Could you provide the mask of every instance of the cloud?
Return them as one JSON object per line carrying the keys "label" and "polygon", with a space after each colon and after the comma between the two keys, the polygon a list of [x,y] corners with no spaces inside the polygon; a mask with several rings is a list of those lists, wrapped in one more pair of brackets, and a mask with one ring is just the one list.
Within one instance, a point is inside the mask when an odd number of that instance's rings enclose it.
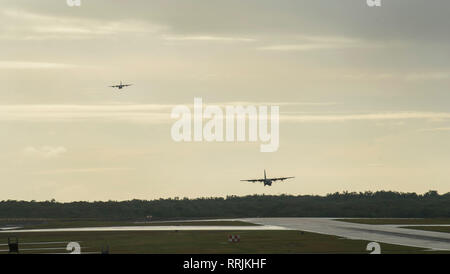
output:
{"label": "cloud", "polygon": [[293,40],[299,40],[296,42],[259,47],[258,50],[275,51],[307,51],[314,50],[337,49],[343,49],[363,47],[374,47],[379,46],[374,43],[369,43],[362,40],[352,38],[342,37],[337,37],[331,36],[327,37],[323,36],[300,36],[302,37]]}
{"label": "cloud", "polygon": [[[121,121],[155,123],[163,123],[171,121],[170,115],[171,111],[176,105],[174,104],[119,104],[115,105],[0,105],[0,121],[27,121],[31,122],[60,121]],[[219,106],[232,105],[278,105],[293,106],[297,105],[314,106],[327,106],[335,103],[326,102],[322,103],[318,102],[214,102],[205,102],[205,105],[215,105]],[[186,105],[192,107],[191,103]]]}
{"label": "cloud", "polygon": [[78,173],[90,173],[107,172],[122,171],[126,171],[135,170],[135,168],[114,167],[103,167],[99,168],[77,168],[61,169],[42,171],[35,173],[41,175],[57,174]]}
{"label": "cloud", "polygon": [[13,61],[0,61],[0,69],[68,69],[75,68],[79,67],[77,65],[69,64],[57,63],[37,62],[33,62]]}
{"label": "cloud", "polygon": [[450,127],[437,127],[439,128],[436,128],[422,129],[418,131],[422,132],[450,132]]}
{"label": "cloud", "polygon": [[450,79],[450,72],[446,71],[442,72],[432,72],[416,73],[412,73],[405,76],[405,79],[408,81],[416,81],[435,80],[443,80]]}
{"label": "cloud", "polygon": [[0,39],[21,40],[70,39],[87,39],[99,36],[104,36],[125,33],[156,33],[168,27],[165,26],[155,25],[144,21],[134,20],[102,21],[94,19],[53,16],[37,14],[22,10],[10,9],[5,9],[0,11],[1,16],[0,23]]}
{"label": "cloud", "polygon": [[325,106],[329,106],[336,105],[339,103],[333,102],[260,102],[240,101],[229,101],[231,102],[227,102],[213,103],[211,104],[218,105],[252,105],[259,106],[263,105],[270,106],[274,105],[275,106]]}
{"label": "cloud", "polygon": [[185,36],[169,35],[165,35],[164,34],[163,39],[169,41],[196,41],[217,42],[253,42],[257,40],[252,38],[238,37],[233,37],[219,36],[209,35]]}
{"label": "cloud", "polygon": [[354,80],[378,80],[391,79],[398,76],[391,73],[378,73],[374,72],[372,73],[363,73],[357,72],[359,73],[354,73],[346,74],[342,75],[342,77],[347,79]]}
{"label": "cloud", "polygon": [[342,75],[342,77],[347,79],[354,80],[374,80],[395,79],[399,79],[404,80],[409,82],[418,81],[424,81],[445,80],[450,79],[450,71],[436,71],[432,72],[425,72],[403,73],[396,72],[396,73],[391,72],[387,73],[379,73],[375,72],[369,73],[363,73],[359,72],[355,73],[347,73]]}
{"label": "cloud", "polygon": [[27,156],[47,158],[56,158],[67,152],[66,148],[62,146],[45,146],[39,147],[29,146],[23,149],[23,153]]}
{"label": "cloud", "polygon": [[[158,124],[174,122],[170,117],[171,110],[178,105],[172,104],[129,104],[125,105],[0,105],[0,121],[50,122],[72,122],[76,121],[97,122],[101,121],[106,122],[138,122]],[[284,122],[304,123],[307,122],[331,122],[364,121],[403,120],[412,119],[439,120],[445,120],[450,119],[450,112],[427,112],[412,111],[408,112],[387,112],[336,114],[322,114],[315,112],[288,112],[280,114],[280,120]],[[231,102],[211,103],[205,102],[204,105],[214,105],[223,107],[229,105],[233,106],[242,105],[255,105],[253,106],[265,105],[292,106],[305,104],[301,102],[280,102],[272,103],[250,102]],[[311,106],[321,106],[321,103],[315,103]],[[192,107],[192,104],[187,104],[188,107]]]}
{"label": "cloud", "polygon": [[281,117],[281,120],[292,122],[333,122],[356,121],[368,121],[391,120],[416,119],[428,119],[432,120],[437,119],[450,119],[450,112],[388,112],[386,113],[373,113],[351,114],[325,115],[285,115]]}
{"label": "cloud", "polygon": [[170,110],[176,105],[152,104],[142,104],[138,105],[0,105],[0,121],[26,121],[33,122],[64,121],[68,122],[79,121],[127,121],[159,123],[170,118]]}
{"label": "cloud", "polygon": [[261,47],[257,49],[271,51],[301,51],[314,50],[325,49],[329,49],[340,48],[335,45],[329,44],[318,44],[311,43],[307,44],[290,44],[276,45]]}

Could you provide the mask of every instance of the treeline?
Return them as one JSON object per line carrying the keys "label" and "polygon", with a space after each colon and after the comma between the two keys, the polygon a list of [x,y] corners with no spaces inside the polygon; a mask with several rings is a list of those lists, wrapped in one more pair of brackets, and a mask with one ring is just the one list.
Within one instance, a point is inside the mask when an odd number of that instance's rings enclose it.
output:
{"label": "treeline", "polygon": [[423,218],[450,217],[450,193],[440,195],[434,190],[421,195],[414,193],[403,193],[387,191],[378,192],[364,192],[358,193],[348,192],[329,194],[325,196],[316,196],[304,195],[300,196],[284,195],[274,196],[270,195],[255,195],[239,197],[235,196],[228,196],[224,198],[199,198],[195,199],[179,198],[151,200],[107,201],[62,203],[54,201],[19,201],[9,200],[0,202],[0,218],[14,219],[21,218],[89,218],[115,220],[145,220],[147,216],[153,216],[153,220],[170,219],[203,218],[267,217],[411,217]]}

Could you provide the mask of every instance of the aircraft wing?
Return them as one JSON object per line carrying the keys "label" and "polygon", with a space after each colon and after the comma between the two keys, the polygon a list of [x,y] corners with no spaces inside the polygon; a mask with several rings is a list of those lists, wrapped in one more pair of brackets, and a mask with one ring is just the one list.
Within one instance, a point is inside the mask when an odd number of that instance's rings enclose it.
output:
{"label": "aircraft wing", "polygon": [[114,85],[112,86],[108,86],[111,87],[116,88],[120,86]]}
{"label": "aircraft wing", "polygon": [[242,180],[240,181],[254,182],[252,183],[257,182],[264,182],[264,179],[252,179],[248,180]]}
{"label": "aircraft wing", "polygon": [[280,177],[278,178],[271,178],[268,180],[275,181],[279,181],[277,180],[282,181],[283,181],[287,179],[294,178],[296,177]]}
{"label": "aircraft wing", "polygon": [[122,86],[124,87],[133,85],[131,84],[123,84]]}

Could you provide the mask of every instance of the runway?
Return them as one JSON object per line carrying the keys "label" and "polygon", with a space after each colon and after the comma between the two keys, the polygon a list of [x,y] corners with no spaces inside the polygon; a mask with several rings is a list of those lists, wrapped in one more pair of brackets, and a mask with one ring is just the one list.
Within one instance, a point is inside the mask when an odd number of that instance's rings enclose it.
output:
{"label": "runway", "polygon": [[0,231],[0,233],[21,233],[44,232],[85,232],[104,231],[102,232],[111,231],[241,231],[270,230],[289,230],[289,228],[282,227],[278,226],[269,225],[255,226],[172,226],[125,226],[103,227],[90,227],[68,228],[61,228],[39,229],[28,229],[8,230]]}
{"label": "runway", "polygon": [[[238,220],[264,225],[269,225],[282,227],[291,229],[338,236],[343,238],[365,240],[386,243],[425,248],[435,250],[450,250],[450,233],[437,232],[399,228],[412,225],[375,225],[361,224],[337,221],[331,218],[247,218]],[[418,227],[423,225],[414,225]]]}

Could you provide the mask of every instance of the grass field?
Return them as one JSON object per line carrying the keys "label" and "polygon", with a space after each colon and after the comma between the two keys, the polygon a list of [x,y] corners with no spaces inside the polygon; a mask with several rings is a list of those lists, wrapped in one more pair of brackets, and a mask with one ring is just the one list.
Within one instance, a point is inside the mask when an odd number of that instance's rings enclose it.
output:
{"label": "grass field", "polygon": [[430,231],[441,232],[450,233],[450,226],[408,226],[406,227],[401,227],[403,228],[412,229],[421,230]]}
{"label": "grass field", "polygon": [[428,218],[373,218],[375,219],[369,218],[357,218],[353,219],[335,219],[339,221],[348,222],[366,224],[380,225],[387,224],[397,225],[408,224],[419,224],[417,225],[426,224],[450,224],[450,218],[434,218],[436,219]]}
{"label": "grass field", "polygon": [[[369,241],[343,239],[338,237],[313,233],[293,231],[179,231],[123,231],[119,232],[67,232],[27,233],[0,233],[0,254],[5,253],[8,236],[19,236],[21,253],[67,253],[64,248],[68,241],[75,241],[80,243],[83,252],[100,252],[103,246],[109,245],[110,253],[136,253],[179,254],[196,253],[200,254],[211,253],[223,253],[236,254],[249,253],[253,254],[278,253],[370,253],[365,249]],[[381,253],[430,253],[424,249],[386,244],[381,244]],[[242,240],[238,243],[229,243],[228,234],[238,234]],[[66,243],[39,245],[29,245],[25,243],[35,243],[38,242],[64,242]],[[62,248],[60,249],[50,249],[35,251],[25,250],[29,248]]]}

